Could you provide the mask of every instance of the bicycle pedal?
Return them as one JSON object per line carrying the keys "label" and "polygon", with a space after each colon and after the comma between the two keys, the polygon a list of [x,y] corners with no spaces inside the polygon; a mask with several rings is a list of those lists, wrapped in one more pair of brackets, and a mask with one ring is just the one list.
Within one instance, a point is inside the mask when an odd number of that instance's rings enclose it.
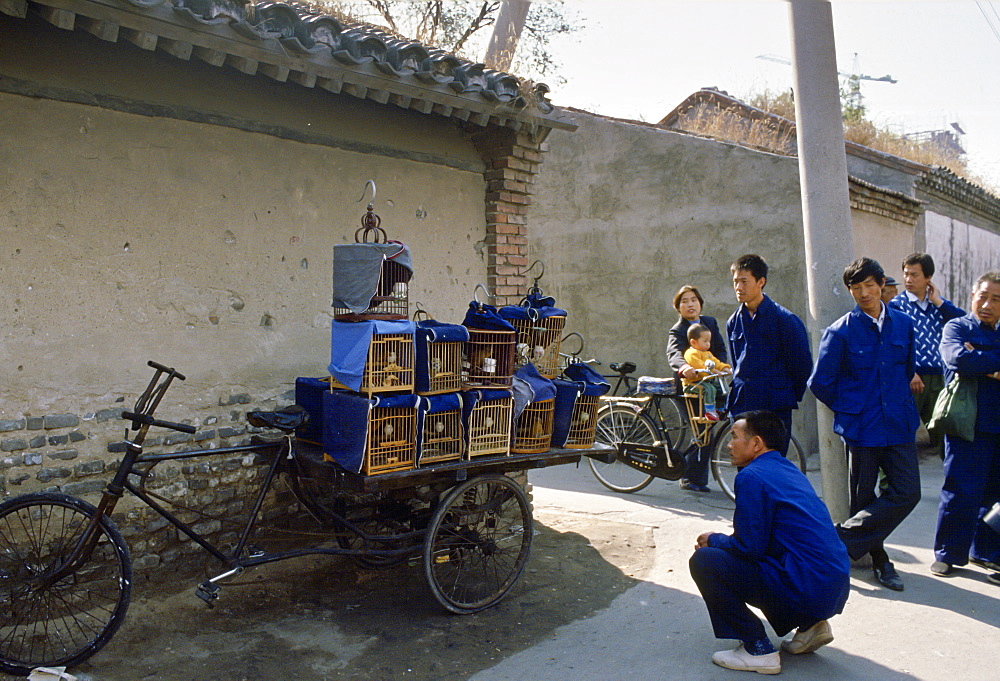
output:
{"label": "bicycle pedal", "polygon": [[206,581],[198,586],[196,590],[196,596],[204,601],[208,608],[214,608],[214,601],[218,599],[219,596],[220,586],[209,581]]}

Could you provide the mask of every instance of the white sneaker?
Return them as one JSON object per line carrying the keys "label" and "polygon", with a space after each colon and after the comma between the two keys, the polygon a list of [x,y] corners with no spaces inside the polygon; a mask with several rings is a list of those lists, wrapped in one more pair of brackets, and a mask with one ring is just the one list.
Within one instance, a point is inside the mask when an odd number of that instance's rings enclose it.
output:
{"label": "white sneaker", "polygon": [[823,646],[828,644],[834,640],[831,628],[827,620],[822,620],[806,630],[799,629],[792,638],[781,641],[781,650],[795,655],[813,652]]}
{"label": "white sneaker", "polygon": [[744,671],[751,671],[763,674],[777,674],[781,672],[780,654],[776,651],[765,655],[755,656],[747,652],[742,643],[734,649],[719,651],[713,654],[712,659],[713,663],[728,669]]}

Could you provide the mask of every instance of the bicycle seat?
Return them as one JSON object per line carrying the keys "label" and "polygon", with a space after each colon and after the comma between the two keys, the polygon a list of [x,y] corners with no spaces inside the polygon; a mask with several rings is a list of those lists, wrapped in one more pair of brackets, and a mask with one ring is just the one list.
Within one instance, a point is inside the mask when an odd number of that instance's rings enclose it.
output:
{"label": "bicycle seat", "polygon": [[633,362],[627,361],[620,363],[610,363],[609,368],[613,371],[622,374],[629,374],[635,372],[637,367]]}
{"label": "bicycle seat", "polygon": [[247,420],[252,426],[274,428],[286,433],[290,433],[307,423],[309,419],[309,414],[302,406],[293,405],[273,411],[252,411],[247,413]]}

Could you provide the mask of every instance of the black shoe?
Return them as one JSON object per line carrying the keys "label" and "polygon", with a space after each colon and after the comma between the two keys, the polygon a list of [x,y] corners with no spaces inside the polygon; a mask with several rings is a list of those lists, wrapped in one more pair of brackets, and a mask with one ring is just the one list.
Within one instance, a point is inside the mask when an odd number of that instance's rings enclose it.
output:
{"label": "black shoe", "polygon": [[887,561],[880,566],[873,566],[873,571],[876,578],[879,583],[890,590],[899,591],[904,591],[904,585],[902,580],[891,562]]}
{"label": "black shoe", "polygon": [[970,563],[991,571],[1000,573],[1000,564],[992,561],[976,558],[970,556],[969,561]]}
{"label": "black shoe", "polygon": [[930,572],[936,576],[945,577],[952,575],[954,569],[952,565],[942,561],[934,561],[930,567]]}

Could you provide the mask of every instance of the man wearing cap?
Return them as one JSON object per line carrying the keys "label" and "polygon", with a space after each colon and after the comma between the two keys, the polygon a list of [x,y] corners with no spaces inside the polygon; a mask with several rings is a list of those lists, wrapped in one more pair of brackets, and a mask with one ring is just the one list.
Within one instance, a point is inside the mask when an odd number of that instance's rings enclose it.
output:
{"label": "man wearing cap", "polygon": [[[888,307],[902,312],[913,320],[915,336],[915,371],[910,384],[922,422],[926,424],[931,417],[938,395],[944,387],[942,362],[939,347],[943,327],[947,321],[965,315],[964,311],[941,297],[931,279],[935,271],[934,261],[928,253],[915,252],[906,257],[902,263],[904,286],[905,290],[887,303]],[[931,435],[931,444],[940,451],[942,438]]]}
{"label": "man wearing cap", "polygon": [[884,304],[888,304],[898,293],[898,282],[891,277],[886,277],[886,281],[882,288],[882,293],[881,298]]}
{"label": "man wearing cap", "polygon": [[933,574],[943,577],[950,576],[956,567],[970,562],[989,571],[988,580],[1000,585],[1000,536],[982,521],[983,516],[1000,498],[1000,353],[1000,271],[991,271],[980,277],[973,288],[970,314],[951,320],[945,325],[940,348],[947,380],[957,373],[964,378],[974,377],[977,384],[977,412],[973,442],[951,435],[945,435],[944,482],[940,497],[938,519],[934,545],[935,560],[930,569]]}

